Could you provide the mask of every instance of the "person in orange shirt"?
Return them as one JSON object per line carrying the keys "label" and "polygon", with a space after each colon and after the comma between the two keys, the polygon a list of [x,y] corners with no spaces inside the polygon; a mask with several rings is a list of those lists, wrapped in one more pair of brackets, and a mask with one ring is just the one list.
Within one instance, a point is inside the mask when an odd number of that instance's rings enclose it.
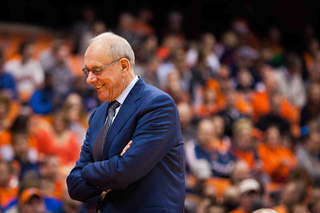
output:
{"label": "person in orange shirt", "polygon": [[[253,94],[251,104],[253,109],[253,113],[252,118],[254,122],[258,121],[259,117],[270,112],[270,98],[274,95],[278,93],[278,86],[277,81],[274,75],[273,70],[268,70],[264,72],[263,77],[263,82],[265,87],[265,91],[260,91],[256,92]],[[299,109],[290,104],[290,103],[285,97],[281,96],[280,105],[280,115],[284,118],[288,119],[288,121],[292,124],[298,124],[298,123],[300,119],[299,113]]]}
{"label": "person in orange shirt", "polygon": [[249,119],[242,119],[233,124],[234,141],[233,154],[240,160],[242,160],[246,162],[250,168],[250,170],[254,170],[257,172],[262,170],[260,159],[260,158],[257,151],[253,146],[252,133],[253,124],[252,123]]}
{"label": "person in orange shirt", "polygon": [[254,208],[254,204],[261,199],[261,188],[259,182],[254,179],[246,179],[242,181],[239,186],[240,198],[240,203],[239,207],[228,213],[251,213]]}
{"label": "person in orange shirt", "polygon": [[63,196],[63,183],[60,173],[59,174],[60,165],[58,157],[53,155],[50,155],[45,157],[44,161],[40,164],[40,173],[42,177],[41,182],[41,190],[45,193],[47,197],[50,197],[56,199],[61,200]]}
{"label": "person in orange shirt", "polygon": [[44,130],[40,131],[39,129],[37,136],[39,153],[46,155],[57,155],[63,167],[68,166],[66,167],[73,165],[79,157],[80,151],[80,147],[78,141],[77,135],[73,132],[67,129],[69,121],[66,117],[66,115],[62,113],[57,113],[55,116],[53,121],[52,130],[46,131]]}
{"label": "person in orange shirt", "polygon": [[4,213],[5,212],[14,206],[17,200],[18,193],[18,189],[17,187],[13,187],[12,184],[10,184],[13,174],[11,166],[9,163],[3,160],[0,160],[0,203],[1,209]]}
{"label": "person in orange shirt", "polygon": [[281,137],[279,129],[277,126],[271,126],[266,130],[265,143],[259,144],[258,149],[258,153],[262,161],[264,170],[271,178],[273,182],[281,183],[286,181],[289,175],[291,169],[297,165],[296,159],[294,155],[290,149],[284,148],[281,142]]}

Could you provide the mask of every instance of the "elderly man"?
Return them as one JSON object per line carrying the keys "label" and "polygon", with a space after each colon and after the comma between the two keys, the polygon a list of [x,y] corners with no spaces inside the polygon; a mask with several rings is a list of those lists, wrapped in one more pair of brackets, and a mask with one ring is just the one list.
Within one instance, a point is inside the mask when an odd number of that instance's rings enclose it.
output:
{"label": "elderly man", "polygon": [[134,74],[134,53],[128,42],[121,37],[109,32],[95,37],[86,51],[84,58],[85,66],[83,70],[87,77],[87,83],[93,85],[97,90],[99,99],[106,102],[93,112],[89,120],[89,126],[79,159],[67,179],[68,188],[71,198],[88,204],[87,212],[97,212],[98,210],[102,213],[113,212],[146,212],[168,212],[177,213],[183,211],[185,185],[184,180],[184,153],[178,111],[171,97],[155,87],[145,84],[143,80]]}

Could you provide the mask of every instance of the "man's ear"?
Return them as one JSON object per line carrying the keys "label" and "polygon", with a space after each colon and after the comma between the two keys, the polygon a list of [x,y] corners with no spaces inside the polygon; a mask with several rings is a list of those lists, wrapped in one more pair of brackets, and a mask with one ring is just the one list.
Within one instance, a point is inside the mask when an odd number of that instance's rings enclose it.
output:
{"label": "man's ear", "polygon": [[128,72],[130,68],[130,63],[128,59],[124,58],[123,58],[120,60],[122,71],[124,71]]}

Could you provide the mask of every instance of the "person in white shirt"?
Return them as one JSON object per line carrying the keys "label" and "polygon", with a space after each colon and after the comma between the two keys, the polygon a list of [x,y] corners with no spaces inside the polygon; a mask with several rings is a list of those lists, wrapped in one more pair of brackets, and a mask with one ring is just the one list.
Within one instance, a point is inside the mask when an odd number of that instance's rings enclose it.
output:
{"label": "person in white shirt", "polygon": [[43,84],[44,80],[44,72],[40,63],[38,60],[32,59],[35,52],[35,44],[31,41],[25,41],[20,46],[19,52],[21,56],[21,60],[16,60],[16,59],[8,61],[5,65],[5,69],[12,74],[16,81],[19,95],[20,99],[24,100],[28,100],[36,89]]}

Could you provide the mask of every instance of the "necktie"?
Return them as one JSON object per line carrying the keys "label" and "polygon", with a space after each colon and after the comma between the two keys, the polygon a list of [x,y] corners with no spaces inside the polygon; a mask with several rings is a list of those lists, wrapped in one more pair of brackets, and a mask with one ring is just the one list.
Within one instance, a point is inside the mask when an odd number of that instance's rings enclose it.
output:
{"label": "necktie", "polygon": [[[104,125],[101,129],[95,141],[92,152],[93,157],[94,161],[102,161],[103,159],[103,149],[108,130],[112,123],[112,120],[115,114],[115,110],[120,106],[120,104],[117,100],[110,102],[109,106],[108,107],[107,117],[106,121]],[[87,213],[95,213],[100,212],[96,207],[91,205],[87,205],[86,212]]]}

